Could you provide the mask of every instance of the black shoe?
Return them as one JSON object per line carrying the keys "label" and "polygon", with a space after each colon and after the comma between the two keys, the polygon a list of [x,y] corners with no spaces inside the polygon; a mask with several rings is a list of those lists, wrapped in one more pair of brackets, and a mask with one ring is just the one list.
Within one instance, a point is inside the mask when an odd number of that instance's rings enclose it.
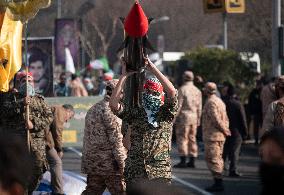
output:
{"label": "black shoe", "polygon": [[187,167],[191,168],[195,168],[195,158],[194,157],[190,157],[190,161],[187,163]]}
{"label": "black shoe", "polygon": [[184,162],[180,162],[172,167],[176,168],[187,168],[187,164]]}
{"label": "black shoe", "polygon": [[243,175],[235,171],[232,171],[229,173],[229,177],[240,177]]}
{"label": "black shoe", "polygon": [[214,179],[215,183],[211,186],[206,188],[205,190],[209,192],[219,192],[224,191],[223,180],[221,179]]}
{"label": "black shoe", "polygon": [[187,166],[186,161],[186,157],[185,156],[181,156],[180,158],[180,162],[172,167],[176,168],[186,168]]}
{"label": "black shoe", "polygon": [[187,167],[191,168],[195,168],[195,164],[190,162],[188,162],[187,165]]}

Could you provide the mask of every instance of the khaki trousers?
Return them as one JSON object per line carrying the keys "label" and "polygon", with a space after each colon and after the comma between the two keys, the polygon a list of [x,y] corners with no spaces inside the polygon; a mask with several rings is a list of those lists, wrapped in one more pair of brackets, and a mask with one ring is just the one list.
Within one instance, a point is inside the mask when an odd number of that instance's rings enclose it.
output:
{"label": "khaki trousers", "polygon": [[224,143],[226,142],[222,141],[206,141],[204,142],[205,146],[205,158],[208,168],[211,172],[214,178],[221,179],[224,166],[223,158],[222,158]]}
{"label": "khaki trousers", "polygon": [[198,148],[196,139],[197,129],[197,125],[195,124],[183,124],[179,123],[181,124],[177,124],[176,131],[176,135],[178,151],[180,156],[184,156],[197,157],[198,155]]}
{"label": "khaki trousers", "polygon": [[55,193],[64,194],[63,187],[62,167],[62,161],[57,152],[54,148],[52,148],[47,151],[47,159],[50,167],[51,179],[51,186],[54,194]]}

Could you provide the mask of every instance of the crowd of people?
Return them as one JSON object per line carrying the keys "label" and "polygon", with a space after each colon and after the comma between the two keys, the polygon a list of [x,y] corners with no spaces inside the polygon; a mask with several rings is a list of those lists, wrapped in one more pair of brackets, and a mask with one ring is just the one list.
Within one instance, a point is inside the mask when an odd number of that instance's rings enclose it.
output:
{"label": "crowd of people", "polygon": [[[279,77],[263,86],[261,81],[257,81],[256,87],[249,95],[248,105],[244,106],[239,99],[234,87],[230,82],[225,82],[219,85],[213,82],[204,82],[199,75],[195,77],[193,72],[188,70],[183,73],[183,85],[177,90],[172,82],[156,68],[149,58],[144,57],[145,65],[150,77],[146,79],[142,93],[142,106],[132,107],[124,101],[125,84],[128,78],[139,73],[134,71],[127,72],[125,62],[122,58],[122,72],[119,79],[106,79],[102,88],[104,92],[104,99],[92,106],[87,113],[85,121],[81,170],[87,177],[87,185],[83,195],[102,194],[106,188],[113,194],[132,194],[143,186],[147,186],[146,191],[152,184],[164,186],[166,190],[171,185],[172,169],[170,154],[173,128],[175,132],[180,161],[172,167],[181,169],[199,168],[195,161],[198,156],[198,141],[202,140],[204,147],[205,160],[214,180],[212,185],[205,189],[210,192],[224,191],[223,176],[224,164],[229,160],[229,177],[241,177],[238,168],[238,161],[242,144],[250,136],[249,127],[252,120],[254,125],[254,137],[256,145],[260,144],[259,151],[261,159],[260,174],[264,195],[273,190],[282,190],[284,170],[284,76]],[[0,138],[11,137],[19,143],[12,147],[10,142],[0,140],[0,194],[31,194],[38,186],[43,173],[49,168],[51,175],[51,184],[54,195],[63,195],[62,165],[63,147],[62,138],[63,124],[74,116],[74,108],[69,104],[53,106],[47,105],[43,96],[37,94],[34,89],[33,78],[31,74],[23,72],[17,74],[14,88],[8,92],[0,94]],[[71,81],[66,86],[66,74],[62,73],[58,84],[55,88],[56,96],[86,96],[91,88],[85,86],[76,75],[71,75]],[[90,85],[91,80],[85,77],[84,82],[86,86]],[[273,182],[268,178],[273,177]],[[159,192],[165,194],[168,192]]]}
{"label": "crowd of people", "polygon": [[84,75],[70,74],[63,72],[59,75],[59,80],[54,86],[53,95],[56,97],[68,97],[66,96],[80,97],[93,96],[97,95],[104,96],[105,94],[105,88],[106,82],[107,82],[113,79],[113,73],[103,73],[102,76],[97,76],[99,77],[88,75]]}

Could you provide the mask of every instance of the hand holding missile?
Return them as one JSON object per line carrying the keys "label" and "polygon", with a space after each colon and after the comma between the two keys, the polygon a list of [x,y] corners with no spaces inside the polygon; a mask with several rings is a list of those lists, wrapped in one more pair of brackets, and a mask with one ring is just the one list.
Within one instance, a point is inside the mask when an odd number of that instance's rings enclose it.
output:
{"label": "hand holding missile", "polygon": [[127,77],[132,75],[138,72],[139,71],[131,71],[133,70],[127,71],[127,67],[126,62],[124,58],[125,57],[121,57],[120,62],[121,60],[122,70],[122,75]]}

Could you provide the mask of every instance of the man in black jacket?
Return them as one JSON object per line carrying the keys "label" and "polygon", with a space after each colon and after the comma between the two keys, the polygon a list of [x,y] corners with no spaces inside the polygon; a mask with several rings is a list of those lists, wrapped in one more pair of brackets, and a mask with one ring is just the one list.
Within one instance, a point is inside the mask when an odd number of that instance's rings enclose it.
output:
{"label": "man in black jacket", "polygon": [[242,141],[247,135],[247,127],[246,118],[244,110],[244,108],[241,103],[236,97],[234,92],[234,88],[232,84],[228,84],[228,88],[226,96],[223,97],[223,100],[226,105],[227,114],[229,119],[229,127],[231,132],[231,136],[227,138],[224,147],[223,155],[224,163],[228,157],[230,161],[229,174],[229,176],[234,177],[238,177],[242,176],[237,172],[237,165],[239,157],[240,149],[241,149]]}
{"label": "man in black jacket", "polygon": [[249,99],[248,104],[249,108],[249,112],[252,118],[254,126],[254,133],[255,145],[257,145],[259,140],[259,131],[262,125],[262,103],[260,97],[261,92],[262,88],[262,83],[259,79],[256,83],[256,88],[253,89],[249,95]]}

